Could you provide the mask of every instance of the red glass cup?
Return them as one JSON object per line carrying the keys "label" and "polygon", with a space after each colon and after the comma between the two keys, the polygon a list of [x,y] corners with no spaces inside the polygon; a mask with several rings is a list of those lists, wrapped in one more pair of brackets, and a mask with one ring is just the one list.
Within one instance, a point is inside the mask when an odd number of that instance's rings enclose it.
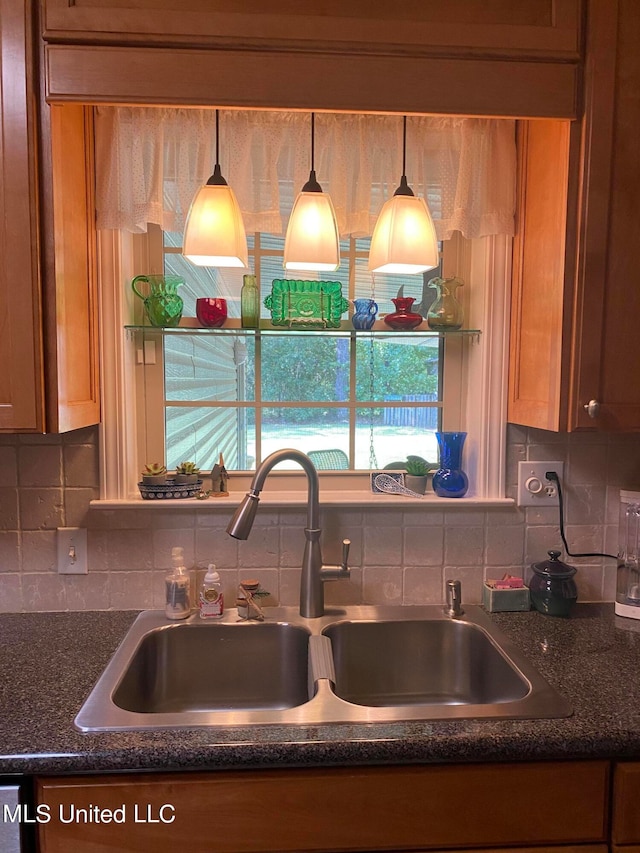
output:
{"label": "red glass cup", "polygon": [[222,298],[198,298],[196,301],[196,314],[199,321],[202,326],[213,327],[219,327],[223,325],[227,318],[227,306],[226,299]]}

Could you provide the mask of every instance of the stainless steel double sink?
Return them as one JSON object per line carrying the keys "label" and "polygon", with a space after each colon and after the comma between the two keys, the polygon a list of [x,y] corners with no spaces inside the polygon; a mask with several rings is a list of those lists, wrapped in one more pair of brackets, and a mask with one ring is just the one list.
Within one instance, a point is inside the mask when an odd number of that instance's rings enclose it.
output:
{"label": "stainless steel double sink", "polygon": [[140,613],[75,719],[75,725],[83,732],[147,729],[193,728],[202,726],[305,725],[470,718],[487,719],[549,718],[571,715],[571,706],[541,676],[479,607],[467,605],[461,618],[450,618],[437,606],[408,607],[351,607],[329,611],[325,616],[306,620],[293,608],[268,608],[266,622],[240,622],[234,609],[213,624],[193,616],[182,623],[171,623],[160,610]]}

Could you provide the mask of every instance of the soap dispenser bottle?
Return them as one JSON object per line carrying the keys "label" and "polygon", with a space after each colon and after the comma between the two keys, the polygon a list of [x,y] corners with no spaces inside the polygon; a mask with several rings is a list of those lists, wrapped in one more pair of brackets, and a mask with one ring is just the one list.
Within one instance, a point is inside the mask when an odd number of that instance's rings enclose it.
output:
{"label": "soap dispenser bottle", "polygon": [[199,601],[200,615],[202,619],[217,618],[222,617],[224,610],[224,603],[222,587],[219,574],[216,569],[215,564],[211,563],[204,578],[200,592]]}
{"label": "soap dispenser bottle", "polygon": [[191,611],[191,580],[184,562],[184,553],[182,547],[173,547],[172,554],[173,571],[167,576],[165,581],[166,599],[165,613],[168,619],[177,620],[187,618]]}

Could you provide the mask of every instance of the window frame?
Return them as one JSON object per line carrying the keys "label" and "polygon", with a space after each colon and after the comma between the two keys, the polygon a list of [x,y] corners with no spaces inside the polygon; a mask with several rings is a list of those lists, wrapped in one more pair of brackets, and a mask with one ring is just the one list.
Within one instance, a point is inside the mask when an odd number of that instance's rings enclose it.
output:
{"label": "window frame", "polygon": [[[456,502],[479,504],[512,503],[505,498],[507,376],[508,372],[508,323],[510,302],[511,238],[499,236],[468,241],[455,234],[443,256],[443,276],[457,275],[472,284],[465,288],[465,314],[481,332],[479,339],[449,338],[446,346],[459,349],[459,357],[445,359],[443,430],[464,429],[470,434],[465,450],[465,467],[472,483],[471,496]],[[149,274],[162,274],[162,253],[157,252],[153,237],[104,230],[98,234],[100,292],[102,419],[100,435],[101,471],[100,503],[108,502],[156,505],[139,499],[137,488],[140,461],[146,457],[144,438],[136,431],[136,408],[140,403],[130,378],[134,372],[137,354],[124,330],[134,315],[134,298],[130,288],[123,285],[143,270]],[[348,504],[371,492],[368,472],[320,472],[323,494],[336,490]],[[283,494],[293,492],[295,500],[304,502],[307,487],[302,473],[274,471],[278,483],[270,489]],[[252,474],[234,476],[234,486],[241,490],[249,487]],[[375,495],[376,503],[397,502],[397,498]],[[424,504],[445,500],[429,495]],[[199,506],[212,505],[203,501]]]}

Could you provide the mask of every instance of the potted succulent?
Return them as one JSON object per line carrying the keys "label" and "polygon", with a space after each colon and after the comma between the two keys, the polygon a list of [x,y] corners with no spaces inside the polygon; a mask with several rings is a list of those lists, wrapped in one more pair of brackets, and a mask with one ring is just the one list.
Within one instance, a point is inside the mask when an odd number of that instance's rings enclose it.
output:
{"label": "potted succulent", "polygon": [[424,494],[427,486],[429,472],[436,466],[428,462],[421,457],[413,455],[409,455],[404,465],[405,469],[405,483],[406,487],[420,494]]}
{"label": "potted succulent", "polygon": [[143,484],[148,485],[164,485],[167,481],[167,470],[164,464],[155,462],[146,464],[144,470],[141,475]]}
{"label": "potted succulent", "polygon": [[176,467],[175,484],[196,484],[199,476],[199,469],[194,462],[186,461]]}

